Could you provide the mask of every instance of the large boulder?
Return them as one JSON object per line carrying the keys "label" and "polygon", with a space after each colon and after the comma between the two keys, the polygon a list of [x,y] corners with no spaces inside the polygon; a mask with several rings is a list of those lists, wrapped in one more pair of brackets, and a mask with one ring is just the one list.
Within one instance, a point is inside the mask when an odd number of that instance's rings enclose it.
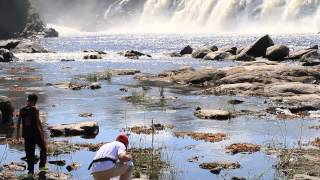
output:
{"label": "large boulder", "polygon": [[271,45],[268,49],[267,47],[266,57],[270,60],[276,61],[280,61],[282,60],[289,55],[289,51],[290,51],[288,47],[283,45],[276,45],[272,46]]}
{"label": "large boulder", "polygon": [[76,136],[80,135],[91,136],[95,136],[97,135],[99,131],[99,127],[97,122],[91,121],[87,122],[75,123],[69,124],[65,124],[49,127],[50,132],[52,137],[63,136]]}
{"label": "large boulder", "polygon": [[188,45],[189,46],[184,47],[180,52],[180,55],[191,54],[192,54],[193,50],[193,48],[192,47]]}
{"label": "large boulder", "polygon": [[40,18],[39,14],[36,13],[29,0],[1,0],[0,3],[0,39],[4,39],[20,37],[28,37],[43,31],[44,29],[44,25]]}
{"label": "large boulder", "polygon": [[0,57],[0,62],[9,62],[13,61],[15,57],[14,57],[13,53],[6,49],[0,49],[0,54],[2,57],[1,59]]}
{"label": "large boulder", "polygon": [[232,54],[228,52],[220,51],[214,51],[216,52],[211,52],[206,55],[203,59],[208,60],[223,60],[228,57],[231,56],[232,56]]}
{"label": "large boulder", "polygon": [[272,39],[271,39],[269,35],[265,35],[254,42],[254,43],[247,47],[243,50],[242,50],[240,54],[246,54],[250,56],[257,57],[264,57],[266,54],[267,48],[274,45],[274,43]]}
{"label": "large boulder", "polygon": [[53,28],[46,28],[44,31],[44,37],[48,38],[51,37],[58,37],[59,35],[59,33]]}

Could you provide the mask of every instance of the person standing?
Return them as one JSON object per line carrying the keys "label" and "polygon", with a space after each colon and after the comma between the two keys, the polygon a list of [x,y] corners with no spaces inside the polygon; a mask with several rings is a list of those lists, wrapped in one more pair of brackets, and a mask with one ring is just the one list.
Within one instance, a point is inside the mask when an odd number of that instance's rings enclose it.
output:
{"label": "person standing", "polygon": [[40,120],[39,111],[36,106],[38,98],[37,94],[29,94],[27,102],[27,106],[23,107],[20,111],[17,126],[17,138],[19,138],[20,126],[22,122],[22,137],[24,138],[26,158],[27,158],[28,172],[28,177],[33,177],[34,172],[35,152],[35,148],[37,144],[40,149],[40,162],[39,167],[40,171],[47,171],[48,169],[46,165],[47,159],[47,146],[45,141],[43,128]]}
{"label": "person standing", "polygon": [[117,140],[112,142],[104,145],[98,150],[95,156],[88,169],[92,168],[92,175],[95,180],[108,180],[114,177],[120,176],[120,180],[127,180],[131,179],[134,168],[133,169],[132,156],[127,153],[127,148],[129,143],[127,135],[121,134],[115,139]]}

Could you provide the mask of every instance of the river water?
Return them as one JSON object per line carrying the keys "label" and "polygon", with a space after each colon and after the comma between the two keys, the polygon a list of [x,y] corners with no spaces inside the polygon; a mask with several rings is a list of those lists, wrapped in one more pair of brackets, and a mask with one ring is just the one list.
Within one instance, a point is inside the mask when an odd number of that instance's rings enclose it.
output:
{"label": "river water", "polygon": [[[43,81],[23,81],[1,80],[0,88],[1,94],[11,98],[17,110],[25,104],[26,93],[35,92],[39,94],[40,98],[38,106],[43,113],[46,125],[54,125],[92,120],[97,121],[100,127],[100,133],[93,139],[84,139],[80,137],[51,138],[47,140],[66,140],[78,143],[96,143],[108,141],[112,141],[123,128],[141,125],[151,125],[152,120],[156,123],[168,124],[176,126],[173,130],[167,130],[155,135],[155,147],[163,147],[163,159],[169,161],[172,166],[171,175],[178,179],[228,179],[233,176],[242,177],[249,179],[273,179],[276,175],[275,165],[277,160],[274,156],[268,155],[263,151],[251,154],[241,154],[233,155],[225,153],[224,147],[233,143],[244,142],[259,144],[266,146],[281,146],[291,147],[296,146],[299,140],[306,143],[318,136],[316,131],[307,127],[318,124],[318,120],[312,119],[300,119],[280,120],[270,115],[264,116],[239,116],[227,121],[203,120],[194,117],[193,112],[196,107],[210,108],[230,110],[243,110],[262,111],[270,105],[269,100],[261,97],[246,97],[212,96],[195,95],[191,92],[184,89],[164,87],[165,96],[176,96],[177,100],[165,102],[165,104],[157,103],[146,105],[133,104],[122,99],[133,91],[141,91],[141,84],[130,76],[114,76],[111,81],[101,81],[102,88],[97,90],[84,89],[79,91],[60,89],[45,85],[48,83],[58,83],[70,81],[74,77],[108,69],[138,69],[145,73],[158,73],[164,70],[174,69],[185,66],[201,67],[210,66],[221,67],[234,66],[240,63],[196,60],[190,57],[170,58],[163,53],[178,51],[187,44],[195,47],[210,44],[221,46],[233,45],[239,47],[250,43],[261,35],[215,35],[141,34],[123,35],[111,34],[109,35],[95,35],[42,39],[40,44],[57,53],[41,54],[16,54],[22,61],[6,64],[1,64],[0,76],[18,75],[8,71],[12,67],[19,67],[26,66],[35,68],[34,72],[18,74],[20,76],[41,76]],[[286,44],[292,49],[299,49],[320,43],[320,36],[313,34],[296,34],[294,35],[272,35],[276,44]],[[67,163],[78,162],[83,166],[72,173],[74,179],[90,179],[90,172],[86,170],[95,153],[86,150],[57,157],[67,161]],[[220,132],[227,133],[229,138],[223,141],[214,143],[193,140],[189,138],[180,139],[173,136],[172,131],[208,132],[213,133]],[[227,161],[234,162],[238,161],[241,165],[241,169],[222,171],[220,175],[211,174],[208,170],[199,169],[200,162]],[[24,154],[23,149],[11,146],[0,145],[1,163],[14,161],[18,161]],[[151,135],[140,135],[130,134],[130,147],[151,147]],[[136,60],[130,60],[119,56],[117,52],[131,49],[141,51],[152,55],[152,58],[143,58]],[[82,60],[84,49],[102,50],[109,53],[101,60]],[[25,87],[34,87],[26,92],[11,92],[9,88],[15,85]],[[152,86],[145,94],[159,96],[159,87]],[[234,98],[246,101],[240,105],[231,105],[226,102]],[[93,113],[93,118],[80,118],[79,113]],[[199,156],[199,162],[187,162],[190,157]],[[49,165],[52,170],[66,172],[65,168],[59,168]],[[128,94],[118,90],[124,87],[129,88]],[[71,62],[60,62],[61,59],[76,59]]]}

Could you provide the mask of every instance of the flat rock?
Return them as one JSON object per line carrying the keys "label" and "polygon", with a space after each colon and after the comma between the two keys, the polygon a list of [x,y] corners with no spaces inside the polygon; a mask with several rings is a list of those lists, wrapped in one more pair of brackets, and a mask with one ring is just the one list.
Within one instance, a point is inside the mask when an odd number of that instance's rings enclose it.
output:
{"label": "flat rock", "polygon": [[61,136],[75,136],[82,135],[89,136],[93,136],[97,135],[99,131],[99,127],[97,122],[91,121],[87,122],[75,123],[69,124],[65,124],[49,127],[50,132],[52,137]]}
{"label": "flat rock", "polygon": [[92,53],[91,53],[84,55],[83,59],[102,59],[102,56],[98,53],[94,52]]}
{"label": "flat rock", "polygon": [[230,112],[224,110],[208,109],[201,109],[196,111],[195,111],[194,115],[201,119],[211,119],[222,120],[226,120],[230,119],[232,115],[231,114]]}

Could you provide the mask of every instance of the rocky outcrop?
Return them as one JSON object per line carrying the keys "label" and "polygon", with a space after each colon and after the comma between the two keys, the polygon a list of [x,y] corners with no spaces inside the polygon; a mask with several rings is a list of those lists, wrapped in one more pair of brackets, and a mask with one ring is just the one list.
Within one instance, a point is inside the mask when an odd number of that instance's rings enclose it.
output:
{"label": "rocky outcrop", "polygon": [[266,57],[270,60],[276,61],[280,61],[282,60],[289,55],[289,48],[287,46],[281,45],[275,45],[273,46],[272,46],[268,48],[267,47]]}
{"label": "rocky outcrop", "polygon": [[192,53],[192,57],[195,58],[204,58],[207,54],[211,52],[218,51],[218,47],[216,46],[209,46],[201,48],[200,48],[196,50]]}
{"label": "rocky outcrop", "polygon": [[4,0],[0,2],[0,39],[5,39],[21,37],[28,37],[43,31],[44,29],[44,25],[39,16],[35,11],[31,5],[29,0]]}
{"label": "rocky outcrop", "polygon": [[59,35],[59,34],[55,29],[51,28],[46,28],[44,31],[44,37],[48,38],[53,37],[58,37]]}
{"label": "rocky outcrop", "polygon": [[97,135],[99,131],[99,127],[97,122],[91,121],[87,122],[85,122],[68,124],[64,124],[56,126],[49,127],[50,132],[52,137],[63,136],[76,136],[80,135],[91,136],[95,136]]}
{"label": "rocky outcrop", "polygon": [[36,41],[28,40],[29,39],[24,39],[19,42],[16,47],[11,50],[14,53],[47,53],[50,52]]}

